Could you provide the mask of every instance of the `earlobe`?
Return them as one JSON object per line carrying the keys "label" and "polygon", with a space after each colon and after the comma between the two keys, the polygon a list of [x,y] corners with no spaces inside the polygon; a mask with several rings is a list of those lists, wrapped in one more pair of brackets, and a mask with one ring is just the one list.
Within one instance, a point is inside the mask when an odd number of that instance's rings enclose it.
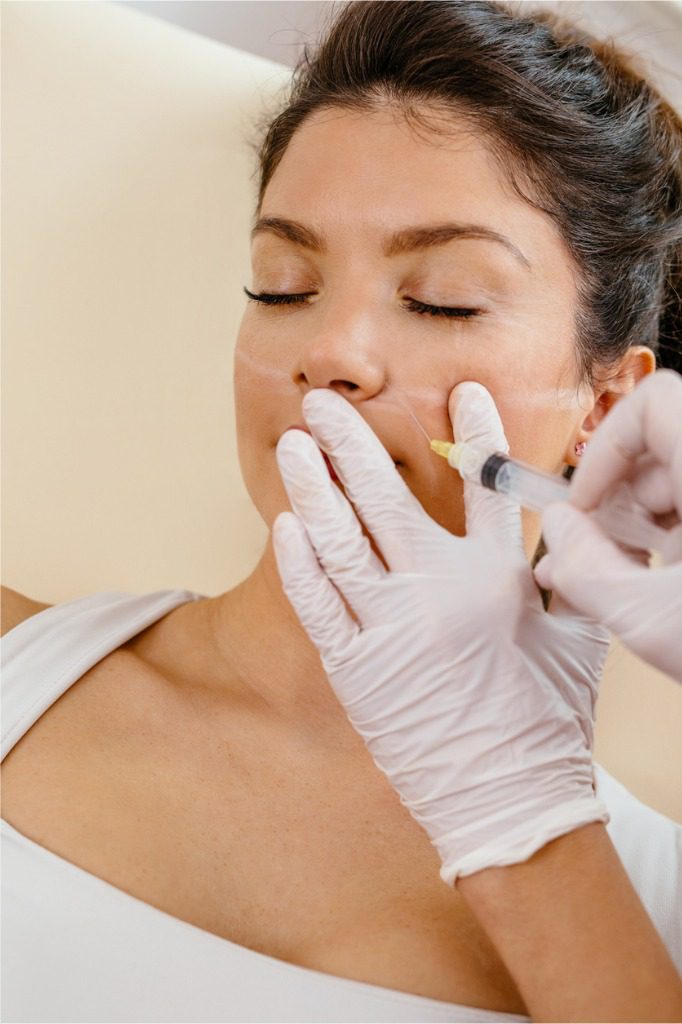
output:
{"label": "earlobe", "polygon": [[572,436],[567,450],[564,459],[567,464],[574,467],[578,465],[581,457],[594,432],[611,407],[620,396],[610,391],[601,391],[595,388],[593,394],[593,404],[591,409]]}
{"label": "earlobe", "polygon": [[654,353],[648,346],[631,346],[618,363],[594,390],[594,405],[572,438],[570,446],[565,458],[567,464],[575,466],[579,463],[582,452],[590,440],[593,433],[616,402],[633,390],[639,381],[656,370],[656,358]]}

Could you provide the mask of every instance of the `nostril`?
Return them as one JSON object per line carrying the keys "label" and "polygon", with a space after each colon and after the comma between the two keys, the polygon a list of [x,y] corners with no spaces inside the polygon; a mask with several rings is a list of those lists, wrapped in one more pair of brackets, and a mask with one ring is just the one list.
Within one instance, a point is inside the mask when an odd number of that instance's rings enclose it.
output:
{"label": "nostril", "polygon": [[330,388],[340,392],[357,390],[359,386],[353,382],[341,380],[334,380],[329,383]]}

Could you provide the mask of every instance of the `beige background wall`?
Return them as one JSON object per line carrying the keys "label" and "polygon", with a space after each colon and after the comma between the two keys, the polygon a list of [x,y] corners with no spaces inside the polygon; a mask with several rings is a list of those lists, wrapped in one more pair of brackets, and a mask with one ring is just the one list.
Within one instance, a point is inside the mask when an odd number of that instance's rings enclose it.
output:
{"label": "beige background wall", "polygon": [[[266,532],[243,487],[236,459],[231,378],[232,346],[245,301],[240,286],[249,283],[248,229],[256,188],[249,145],[255,117],[288,81],[287,69],[121,6],[107,3],[24,2],[3,4],[2,146],[2,446],[3,450],[2,579],[5,584],[37,600],[53,603],[102,589],[141,592],[182,586],[213,596],[242,579],[256,563]],[[643,800],[682,822],[682,689],[618,650],[611,656],[598,709],[596,758]]]}
{"label": "beige background wall", "polygon": [[3,582],[35,598],[52,602],[98,589],[146,590],[181,585],[212,595],[236,582],[253,566],[266,534],[248,499],[237,467],[232,404],[232,348],[250,277],[248,236],[254,187],[249,179],[254,165],[247,143],[257,111],[288,77],[287,70],[110,3],[57,3],[14,2],[3,6],[3,403],[4,447]]}

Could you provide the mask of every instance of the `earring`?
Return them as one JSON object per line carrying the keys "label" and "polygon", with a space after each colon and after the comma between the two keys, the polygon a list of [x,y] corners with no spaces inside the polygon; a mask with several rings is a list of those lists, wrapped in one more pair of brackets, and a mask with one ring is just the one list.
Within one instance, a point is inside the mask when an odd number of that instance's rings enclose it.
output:
{"label": "earring", "polygon": [[586,449],[588,442],[582,441],[576,443],[574,449],[576,457],[581,457]]}

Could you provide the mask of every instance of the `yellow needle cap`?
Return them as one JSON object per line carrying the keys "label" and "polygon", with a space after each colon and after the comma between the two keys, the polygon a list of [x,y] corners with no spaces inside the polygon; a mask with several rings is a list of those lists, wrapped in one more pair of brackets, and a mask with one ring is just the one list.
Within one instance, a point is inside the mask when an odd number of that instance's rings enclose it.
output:
{"label": "yellow needle cap", "polygon": [[430,448],[439,455],[448,460],[448,456],[454,445],[450,442],[439,440],[430,440]]}

